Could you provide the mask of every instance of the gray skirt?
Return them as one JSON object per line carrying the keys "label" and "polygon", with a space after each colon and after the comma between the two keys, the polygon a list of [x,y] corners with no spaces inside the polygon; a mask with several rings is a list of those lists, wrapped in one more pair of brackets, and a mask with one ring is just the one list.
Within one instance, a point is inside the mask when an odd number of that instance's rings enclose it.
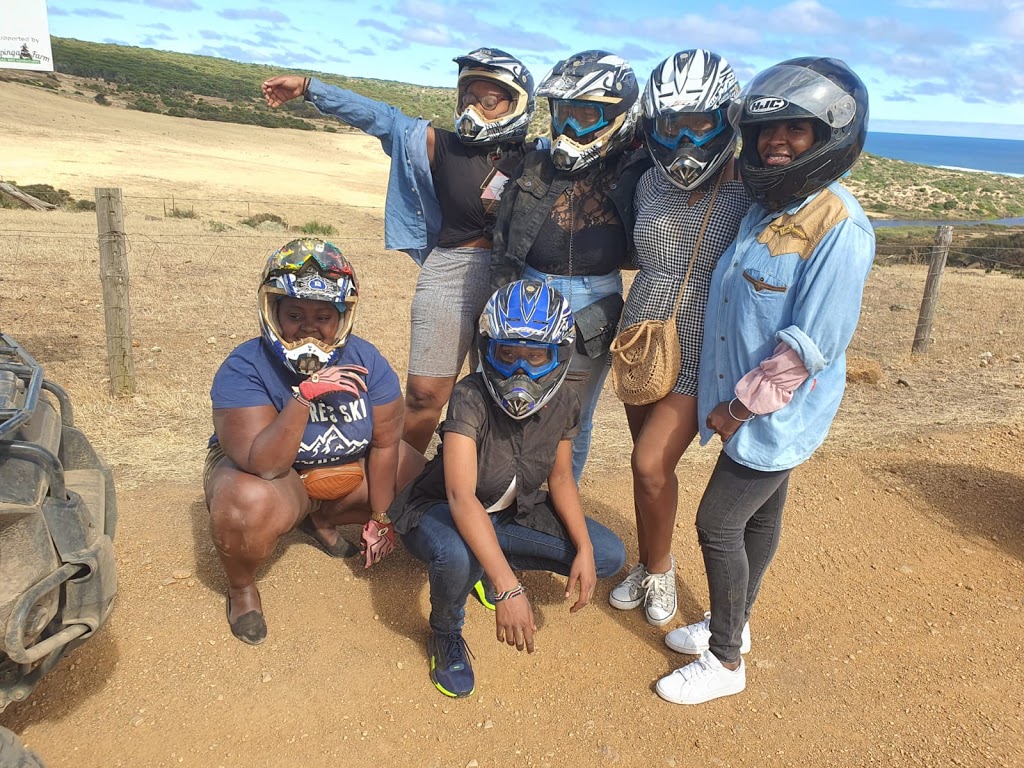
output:
{"label": "gray skirt", "polygon": [[473,342],[479,317],[489,296],[490,249],[476,247],[438,248],[431,251],[420,272],[411,308],[411,335],[409,369],[410,375],[438,378],[457,376]]}

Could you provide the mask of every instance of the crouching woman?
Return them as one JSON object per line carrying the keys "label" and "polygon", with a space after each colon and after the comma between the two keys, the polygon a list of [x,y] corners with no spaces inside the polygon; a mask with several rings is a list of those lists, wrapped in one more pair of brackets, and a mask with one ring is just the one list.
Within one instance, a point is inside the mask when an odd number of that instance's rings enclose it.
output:
{"label": "crouching woman", "polygon": [[503,286],[488,301],[480,321],[479,349],[483,369],[462,379],[454,388],[446,419],[439,427],[442,439],[438,452],[415,480],[404,503],[390,513],[408,551],[428,564],[431,608],[428,647],[431,681],[444,694],[455,697],[469,696],[475,688],[474,675],[462,633],[466,599],[475,583],[486,573],[495,590],[497,640],[533,653],[536,627],[529,600],[514,570],[544,570],[567,576],[565,599],[580,591],[569,612],[583,609],[593,597],[597,579],[617,574],[626,559],[623,544],[612,531],[584,515],[572,471],[572,439],[580,429],[580,401],[573,390],[563,386],[576,340],[569,302],[555,290],[538,281],[522,280]]}
{"label": "crouching woman", "polygon": [[281,536],[298,526],[332,557],[346,557],[360,551],[339,534],[336,525],[361,524],[367,567],[394,549],[394,534],[386,515],[398,482],[407,483],[423,465],[422,457],[401,441],[403,409],[398,379],[388,362],[372,344],[352,334],[359,292],[353,267],[333,244],[316,240],[291,241],[269,257],[262,273],[258,295],[261,335],[235,348],[217,371],[211,393],[215,433],[211,439],[203,478],[212,536],[228,579],[227,619],[233,634],[244,643],[260,644],[268,632],[254,578],[258,567],[270,556]]}

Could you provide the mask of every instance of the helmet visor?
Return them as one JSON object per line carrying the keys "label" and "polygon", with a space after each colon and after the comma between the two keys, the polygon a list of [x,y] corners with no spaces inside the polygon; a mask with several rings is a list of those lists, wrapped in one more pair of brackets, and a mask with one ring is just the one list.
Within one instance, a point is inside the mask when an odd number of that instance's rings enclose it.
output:
{"label": "helmet visor", "polygon": [[[856,99],[823,75],[806,68],[792,65],[777,65],[756,76],[748,85],[741,99],[745,116],[757,119],[771,120],[773,114],[795,107],[822,121],[831,128],[842,128],[850,124],[856,115]],[[787,115],[781,114],[780,119]]]}
{"label": "helmet visor", "polygon": [[712,140],[726,129],[723,111],[719,109],[711,112],[679,112],[659,115],[654,122],[653,138],[668,149],[676,149],[685,139],[699,147]]}
{"label": "helmet visor", "polygon": [[567,127],[572,127],[578,137],[582,137],[608,125],[609,122],[605,115],[604,106],[598,103],[582,100],[551,100],[550,106],[553,126],[559,134],[564,133]]}
{"label": "helmet visor", "polygon": [[521,371],[534,381],[555,370],[559,362],[555,344],[546,343],[490,339],[487,351],[488,361],[501,376],[508,378]]}

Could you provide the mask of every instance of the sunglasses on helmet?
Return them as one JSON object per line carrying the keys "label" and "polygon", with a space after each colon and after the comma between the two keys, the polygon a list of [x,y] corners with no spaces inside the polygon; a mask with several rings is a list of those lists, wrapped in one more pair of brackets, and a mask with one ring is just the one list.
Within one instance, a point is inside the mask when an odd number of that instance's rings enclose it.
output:
{"label": "sunglasses on helmet", "polygon": [[727,128],[721,109],[711,112],[685,112],[661,115],[655,119],[653,137],[656,141],[669,149],[676,149],[686,139],[696,146],[701,146],[712,140]]}
{"label": "sunglasses on helmet", "polygon": [[341,254],[334,248],[326,249],[320,244],[311,252],[307,250],[280,250],[271,257],[272,261],[267,274],[297,273],[303,270],[311,260],[315,262],[323,276],[334,279],[345,277],[351,278],[353,274],[351,267]]}
{"label": "sunglasses on helmet", "polygon": [[608,125],[602,104],[581,100],[551,100],[550,105],[553,126],[558,133],[564,133],[566,128],[571,126],[579,138]]}
{"label": "sunglasses on helmet", "polygon": [[559,362],[556,345],[536,342],[499,340],[491,339],[487,351],[487,360],[499,374],[507,378],[522,370],[532,380],[539,379],[556,368]]}

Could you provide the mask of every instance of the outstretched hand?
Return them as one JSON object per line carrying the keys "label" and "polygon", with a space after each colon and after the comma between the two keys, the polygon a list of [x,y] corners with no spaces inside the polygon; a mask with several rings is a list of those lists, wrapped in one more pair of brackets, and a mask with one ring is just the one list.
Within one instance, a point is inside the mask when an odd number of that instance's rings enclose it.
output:
{"label": "outstretched hand", "polygon": [[269,106],[273,108],[277,108],[287,101],[301,97],[307,80],[303,77],[287,75],[289,76],[276,76],[263,82],[261,88],[262,94]]}
{"label": "outstretched hand", "polygon": [[364,367],[356,365],[343,365],[321,369],[299,384],[298,388],[301,395],[306,401],[312,401],[328,394],[341,392],[350,394],[358,398],[362,392],[366,392],[367,388],[364,377],[368,374],[368,370]]}

